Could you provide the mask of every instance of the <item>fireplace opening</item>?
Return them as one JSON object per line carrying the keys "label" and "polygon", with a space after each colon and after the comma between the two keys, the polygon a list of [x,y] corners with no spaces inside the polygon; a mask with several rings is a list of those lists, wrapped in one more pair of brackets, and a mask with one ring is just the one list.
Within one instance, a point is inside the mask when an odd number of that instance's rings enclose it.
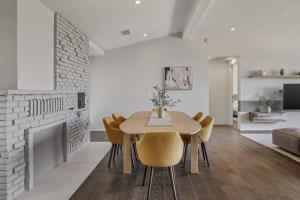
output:
{"label": "fireplace opening", "polygon": [[25,188],[28,190],[32,189],[35,184],[44,176],[52,170],[62,163],[67,160],[68,155],[67,150],[67,121],[60,121],[25,130],[25,159],[26,163],[25,174]]}
{"label": "fireplace opening", "polygon": [[63,145],[63,130],[64,132],[63,123],[55,126],[35,132],[33,135],[33,146],[34,166],[33,164],[34,170],[34,184],[44,175],[46,174],[63,162],[64,162]]}

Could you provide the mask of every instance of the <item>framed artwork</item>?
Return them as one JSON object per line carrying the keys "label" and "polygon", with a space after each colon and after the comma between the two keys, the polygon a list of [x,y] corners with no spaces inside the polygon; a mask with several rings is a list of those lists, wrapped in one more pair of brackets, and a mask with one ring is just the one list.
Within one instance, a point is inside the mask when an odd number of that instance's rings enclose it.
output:
{"label": "framed artwork", "polygon": [[193,86],[192,75],[192,67],[185,66],[187,67],[165,67],[164,70],[164,80],[165,88],[168,90],[191,90]]}

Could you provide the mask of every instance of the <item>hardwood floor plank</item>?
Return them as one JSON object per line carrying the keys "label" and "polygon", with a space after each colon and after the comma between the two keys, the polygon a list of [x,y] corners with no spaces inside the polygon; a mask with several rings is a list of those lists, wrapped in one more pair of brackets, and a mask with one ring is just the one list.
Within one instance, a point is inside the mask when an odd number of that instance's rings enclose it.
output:
{"label": "hardwood floor plank", "polygon": [[[178,199],[183,200],[242,200],[300,200],[300,164],[293,160],[255,142],[239,135],[239,131],[230,127],[222,126],[220,127],[214,127],[211,139],[207,144],[207,150],[210,163],[210,168],[205,163],[200,155],[199,174],[191,174],[188,172],[190,168],[190,153],[187,152],[186,169],[181,168],[182,163],[175,167],[176,177],[176,187]],[[76,192],[72,196],[71,200],[96,200],[100,199],[115,200],[139,200],[146,199],[147,188],[148,184],[142,188],[143,171],[144,167],[139,162],[131,175],[123,175],[122,170],[122,153],[119,153],[114,164],[112,164],[111,169],[107,169],[108,155],[104,158]],[[172,189],[167,169],[159,169],[155,169],[151,195],[151,200],[167,200],[172,199]],[[92,133],[97,135],[93,139],[105,138],[104,133]]]}
{"label": "hardwood floor plank", "polygon": [[192,200],[197,199],[197,192],[195,191],[193,186],[191,182],[187,173],[183,172],[184,173],[178,173],[177,171],[176,178],[176,183],[177,191],[179,195],[182,200]]}

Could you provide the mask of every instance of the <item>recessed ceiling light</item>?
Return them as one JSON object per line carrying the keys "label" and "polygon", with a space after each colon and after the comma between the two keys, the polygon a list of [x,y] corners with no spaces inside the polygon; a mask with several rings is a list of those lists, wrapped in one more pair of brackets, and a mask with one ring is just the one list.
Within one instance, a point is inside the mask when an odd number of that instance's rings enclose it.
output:
{"label": "recessed ceiling light", "polygon": [[148,35],[149,34],[145,33],[144,32],[143,37],[147,37]]}
{"label": "recessed ceiling light", "polygon": [[230,30],[232,32],[236,31],[236,28],[235,27],[231,27]]}
{"label": "recessed ceiling light", "polygon": [[137,5],[141,4],[141,0],[135,0],[134,3],[136,5]]}

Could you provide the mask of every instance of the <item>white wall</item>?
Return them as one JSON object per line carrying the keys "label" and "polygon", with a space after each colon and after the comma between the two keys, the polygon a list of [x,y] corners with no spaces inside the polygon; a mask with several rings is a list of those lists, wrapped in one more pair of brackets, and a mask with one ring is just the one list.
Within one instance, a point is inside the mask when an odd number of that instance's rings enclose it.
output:
{"label": "white wall", "polygon": [[230,73],[229,66],[224,59],[212,59],[214,60],[209,60],[209,67],[208,71],[209,77],[209,114],[215,118],[215,124],[221,125],[230,124],[231,124],[230,119],[230,107],[229,108],[230,103],[229,98],[230,100],[230,96],[229,92],[231,88],[230,85],[230,79],[229,75]]}
{"label": "white wall", "polygon": [[[249,79],[248,77],[253,71],[265,69],[270,73],[279,73],[280,68],[284,68],[287,74],[292,74],[300,71],[300,47],[295,46],[291,45],[287,45],[283,43],[273,43],[273,45],[270,44],[269,47],[258,48],[251,52],[247,55],[242,56],[241,62],[240,73],[240,100],[245,101],[257,100],[256,93],[265,94],[269,94],[273,92],[278,91],[283,89],[283,84],[288,83],[300,83],[300,79]],[[287,121],[278,123],[262,123],[264,124],[253,123],[249,121],[248,113],[243,112],[239,113],[240,118],[239,123],[239,128],[245,131],[272,130],[278,128],[296,127],[300,128],[300,110],[295,112],[287,112],[285,117]]]}
{"label": "white wall", "polygon": [[39,0],[18,0],[18,89],[29,89],[50,90],[54,89],[54,12],[47,8]]}
{"label": "white wall", "polygon": [[0,3],[0,89],[17,89],[17,0],[1,0]]}
{"label": "white wall", "polygon": [[[253,70],[266,69],[279,69],[283,67],[289,72],[300,71],[300,47],[295,44],[288,43],[281,41],[268,40],[268,38],[246,37],[242,34],[229,32],[228,34],[210,33],[201,33],[197,34],[189,41],[184,40],[172,37],[167,37],[119,49],[109,52],[103,57],[93,60],[92,65],[91,89],[92,125],[92,129],[103,129],[101,120],[103,116],[108,115],[115,111],[123,112],[126,116],[135,111],[152,108],[151,104],[148,100],[151,95],[151,86],[155,83],[161,83],[162,79],[162,67],[170,65],[187,65],[196,66],[196,71],[194,68],[194,79],[195,87],[192,91],[172,92],[173,95],[178,96],[185,102],[178,105],[175,109],[185,111],[192,115],[200,109],[208,114],[208,77],[207,70],[208,62],[207,57],[226,57],[239,56],[239,100],[253,100],[257,91],[264,91],[277,90],[282,88],[283,83],[294,82],[300,83],[300,79],[292,80],[250,80],[248,77]],[[300,111],[292,115],[300,122]],[[209,44],[204,43],[203,39],[209,36],[210,41]],[[281,126],[291,126],[291,124],[281,124]],[[275,127],[271,125],[265,125],[271,128]],[[250,125],[256,127],[256,123]],[[242,123],[249,123],[242,121]]]}
{"label": "white wall", "polygon": [[120,112],[127,116],[137,111],[146,110],[151,110],[153,106],[150,100],[152,93],[152,87],[156,84],[162,86],[163,80],[163,67],[168,66],[193,66],[193,79],[194,81],[193,90],[181,91],[170,91],[170,95],[176,99],[178,98],[182,100],[174,109],[186,112],[192,116],[197,112],[201,111],[208,114],[208,68],[207,57],[195,48],[195,44],[191,41],[185,40],[171,36],[162,38],[134,45],[107,52],[105,56],[96,58],[92,60],[91,80],[91,110],[92,130],[103,130],[102,119],[105,116],[109,116],[114,112]]}

